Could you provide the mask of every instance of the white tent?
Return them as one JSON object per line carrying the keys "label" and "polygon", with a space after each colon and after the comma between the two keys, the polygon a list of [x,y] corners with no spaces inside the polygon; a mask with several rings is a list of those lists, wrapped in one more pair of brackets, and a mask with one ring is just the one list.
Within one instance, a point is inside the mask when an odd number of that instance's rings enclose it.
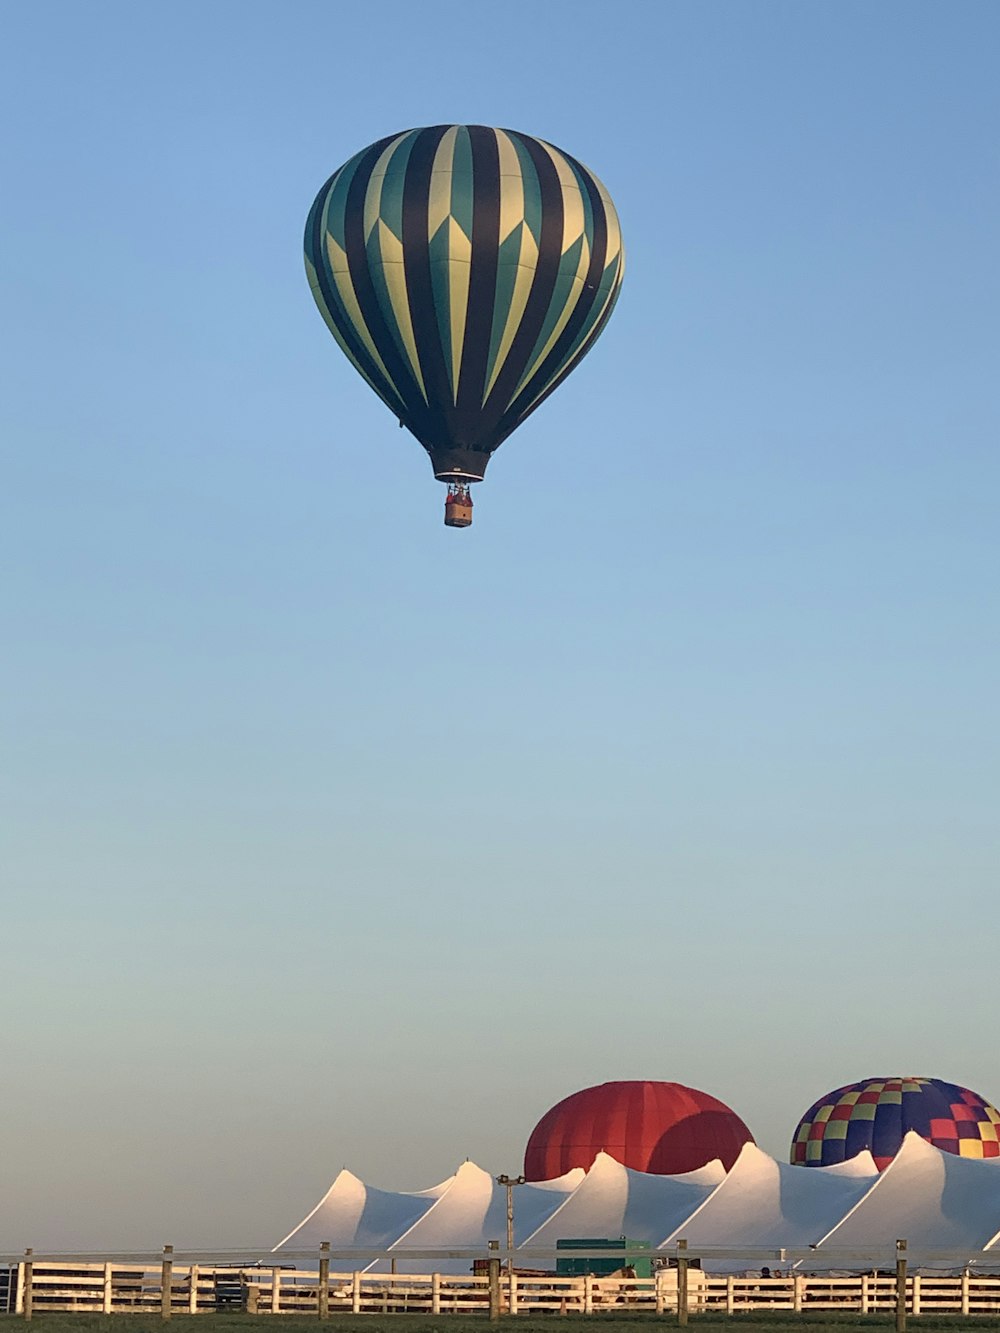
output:
{"label": "white tent", "polygon": [[[517,1187],[515,1192],[514,1233],[516,1245],[523,1245],[585,1180],[587,1174],[581,1167],[547,1182],[532,1182]],[[506,1189],[498,1188],[496,1203],[499,1210],[488,1220],[489,1237],[506,1240]]]}
{"label": "white tent", "polygon": [[390,1193],[367,1186],[345,1168],[337,1176],[327,1193],[301,1223],[280,1242],[276,1249],[317,1250],[321,1242],[326,1241],[339,1248],[387,1248],[396,1241],[449,1190],[456,1178],[452,1177],[432,1189],[415,1193]]}
{"label": "white tent", "polygon": [[804,1248],[816,1243],[867,1193],[878,1174],[873,1158],[866,1152],[846,1163],[824,1168],[792,1166],[777,1161],[752,1144],[745,1144],[731,1170],[698,1209],[679,1221],[660,1243],[665,1246],[682,1237],[693,1247]]}
{"label": "white tent", "polygon": [[[754,1145],[746,1144],[728,1175],[718,1161],[682,1176],[660,1176],[631,1171],[601,1152],[588,1172],[577,1169],[554,1181],[525,1184],[514,1188],[515,1245],[532,1249],[554,1248],[559,1238],[627,1238],[667,1249],[683,1236],[691,1250],[810,1250],[808,1268],[870,1268],[892,1260],[896,1238],[907,1238],[910,1261],[919,1266],[961,1267],[967,1262],[1000,1267],[1000,1161],[961,1158],[941,1151],[911,1132],[891,1165],[880,1176],[868,1152],[832,1168],[792,1166],[774,1160]],[[407,1259],[408,1251],[464,1250],[486,1254],[488,1240],[506,1242],[506,1190],[476,1164],[465,1162],[454,1175],[431,1190],[398,1194],[372,1188],[344,1169],[322,1200],[275,1249],[314,1255],[323,1240],[335,1250],[392,1250],[399,1271],[428,1271],[428,1259]],[[722,1271],[754,1266],[731,1256],[704,1254],[704,1267]],[[463,1272],[469,1268],[469,1255],[435,1260],[433,1266],[443,1272]],[[367,1255],[356,1266],[372,1266]]]}
{"label": "white tent", "polygon": [[[396,1260],[397,1272],[427,1271],[426,1261],[406,1262],[405,1250],[443,1249],[472,1247],[483,1248],[485,1243],[484,1225],[494,1203],[494,1195],[497,1187],[492,1176],[471,1162],[466,1162],[461,1166],[445,1191],[404,1232],[391,1242],[389,1248],[400,1253]],[[469,1271],[470,1261],[466,1258],[459,1261],[441,1260],[433,1266],[443,1272]]]}
{"label": "white tent", "polygon": [[644,1241],[670,1218],[688,1216],[725,1176],[721,1162],[715,1161],[695,1172],[674,1176],[645,1174],[628,1169],[601,1151],[581,1183],[545,1221],[524,1240],[523,1245],[535,1247],[554,1244],[557,1239],[575,1237],[624,1237]]}
{"label": "white tent", "polygon": [[631,1239],[649,1239],[654,1246],[658,1239],[674,1231],[700,1208],[726,1178],[726,1172],[720,1160],[716,1159],[701,1168],[686,1174],[671,1176],[650,1175],[628,1170],[629,1192],[622,1232]]}
{"label": "white tent", "polygon": [[912,1131],[908,1133],[898,1154],[854,1207],[822,1237],[822,1248],[873,1249],[880,1247],[891,1251],[895,1238],[906,1238],[911,1262],[924,1265],[929,1251],[952,1251],[969,1257],[994,1242],[1000,1227],[1000,1170],[995,1161],[964,1158],[939,1150]]}
{"label": "white tent", "polygon": [[[381,1249],[399,1251],[395,1266],[399,1272],[426,1271],[427,1261],[407,1261],[406,1250],[486,1249],[489,1240],[506,1243],[506,1189],[475,1164],[466,1161],[454,1175],[430,1190],[413,1193],[390,1193],[368,1187],[348,1170],[342,1170],[318,1205],[274,1249],[312,1253],[326,1240],[336,1249]],[[517,1188],[515,1243],[521,1243],[583,1183],[587,1173],[578,1168],[555,1180],[522,1185]],[[440,1272],[460,1272],[468,1270],[469,1259],[441,1259],[433,1266]],[[359,1261],[359,1268],[372,1267],[372,1262]]]}
{"label": "white tent", "polygon": [[536,1229],[531,1232],[523,1243],[527,1247],[554,1245],[557,1238],[588,1236],[621,1236],[628,1193],[627,1169],[603,1152],[599,1154],[584,1179]]}

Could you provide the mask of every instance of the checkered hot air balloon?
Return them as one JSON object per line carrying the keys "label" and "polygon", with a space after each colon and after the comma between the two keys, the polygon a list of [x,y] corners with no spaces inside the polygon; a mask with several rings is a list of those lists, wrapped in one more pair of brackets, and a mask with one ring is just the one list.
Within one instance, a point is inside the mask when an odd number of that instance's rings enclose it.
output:
{"label": "checkered hot air balloon", "polygon": [[333,336],[358,372],[428,452],[436,477],[450,487],[445,521],[460,527],[471,522],[470,483],[481,481],[493,451],[565,378],[594,344],[616,304],[625,259],[616,211],[602,183],[573,157],[541,140],[519,132],[478,126],[441,125],[389,135],[353,156],[321,188],[308,217],[305,238],[306,269],[314,298]]}
{"label": "checkered hot air balloon", "polygon": [[884,1170],[898,1151],[906,1132],[913,1130],[938,1148],[964,1157],[981,1158],[1000,1157],[1000,1112],[977,1093],[937,1078],[873,1078],[839,1088],[814,1103],[801,1119],[794,1134],[791,1149],[791,1163],[812,1166],[826,1166],[847,1160],[867,1149],[871,1151],[879,1170]]}

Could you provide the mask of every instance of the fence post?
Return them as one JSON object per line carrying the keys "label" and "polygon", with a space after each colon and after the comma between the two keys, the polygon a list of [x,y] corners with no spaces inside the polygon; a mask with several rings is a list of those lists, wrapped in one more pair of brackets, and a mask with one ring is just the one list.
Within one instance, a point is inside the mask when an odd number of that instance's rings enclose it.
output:
{"label": "fence post", "polygon": [[686,1326],[688,1322],[688,1272],[687,1243],[686,1239],[680,1239],[676,1242],[677,1252],[677,1292],[678,1296],[677,1313],[677,1321],[679,1326]]}
{"label": "fence post", "polygon": [[500,1319],[500,1259],[491,1257],[488,1261],[489,1316],[489,1320],[494,1323]]}
{"label": "fence post", "polygon": [[329,1315],[329,1281],[330,1259],[330,1241],[323,1241],[320,1246],[318,1285],[318,1296],[317,1311],[319,1319],[327,1319]]}
{"label": "fence post", "polygon": [[896,1282],[895,1327],[897,1333],[905,1333],[906,1327],[907,1303],[907,1264],[906,1255],[907,1243],[905,1239],[898,1239],[896,1243]]}
{"label": "fence post", "polygon": [[161,1266],[161,1318],[168,1321],[171,1317],[172,1308],[173,1245],[164,1245]]}
{"label": "fence post", "polygon": [[518,1298],[518,1278],[512,1266],[509,1276],[510,1287],[509,1306],[509,1313],[512,1315],[517,1315],[519,1311]]}
{"label": "fence post", "polygon": [[736,1306],[735,1303],[735,1275],[729,1274],[726,1279],[726,1311],[728,1315],[734,1314]]}
{"label": "fence post", "polygon": [[276,1314],[281,1312],[281,1269],[277,1267],[272,1269],[271,1280],[271,1313]]}
{"label": "fence post", "polygon": [[192,1264],[189,1269],[188,1313],[194,1315],[198,1313],[198,1301],[200,1277],[200,1269],[198,1265]]}
{"label": "fence post", "polygon": [[970,1277],[968,1268],[965,1268],[961,1276],[961,1314],[968,1315],[970,1311]]}
{"label": "fence post", "polygon": [[352,1313],[356,1314],[360,1313],[361,1307],[361,1271],[355,1271],[352,1276]]}
{"label": "fence post", "polygon": [[25,1260],[22,1267],[23,1300],[22,1305],[24,1318],[30,1321],[33,1317],[33,1248],[28,1247],[25,1251]]}
{"label": "fence post", "polygon": [[441,1277],[440,1273],[436,1272],[431,1275],[431,1313],[438,1316],[441,1312],[441,1304],[440,1300],[441,1290]]}
{"label": "fence post", "polygon": [[793,1276],[793,1313],[801,1313],[802,1307],[803,1277],[801,1273],[795,1273]]}
{"label": "fence post", "polygon": [[915,1273],[911,1279],[911,1312],[915,1318],[921,1314],[921,1274]]}
{"label": "fence post", "polygon": [[113,1308],[112,1299],[112,1266],[109,1262],[104,1265],[103,1276],[102,1309],[103,1314],[110,1314]]}
{"label": "fence post", "polygon": [[590,1274],[584,1274],[584,1281],[583,1306],[583,1312],[588,1315],[593,1313],[594,1277]]}

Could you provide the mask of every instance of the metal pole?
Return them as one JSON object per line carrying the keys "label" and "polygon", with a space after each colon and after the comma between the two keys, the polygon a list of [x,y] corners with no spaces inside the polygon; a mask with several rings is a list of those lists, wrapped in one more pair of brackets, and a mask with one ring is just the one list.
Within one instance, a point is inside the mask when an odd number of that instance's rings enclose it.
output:
{"label": "metal pole", "polygon": [[512,1177],[505,1173],[496,1177],[497,1183],[505,1187],[507,1195],[507,1268],[508,1274],[513,1274],[514,1223],[513,1200],[513,1187],[527,1182],[523,1175]]}
{"label": "metal pole", "polygon": [[896,1294],[895,1327],[898,1333],[905,1333],[907,1312],[907,1261],[906,1257],[907,1241],[899,1238],[896,1243]]}
{"label": "metal pole", "polygon": [[677,1290],[678,1312],[678,1326],[686,1326],[688,1322],[688,1271],[687,1244],[686,1239],[680,1239],[676,1242],[677,1250]]}
{"label": "metal pole", "polygon": [[173,1263],[173,1245],[164,1245],[161,1266],[161,1319],[170,1320],[172,1313],[172,1285]]}
{"label": "metal pole", "polygon": [[329,1316],[329,1282],[330,1260],[330,1241],[323,1241],[320,1246],[319,1270],[318,1279],[318,1318],[325,1321]]}

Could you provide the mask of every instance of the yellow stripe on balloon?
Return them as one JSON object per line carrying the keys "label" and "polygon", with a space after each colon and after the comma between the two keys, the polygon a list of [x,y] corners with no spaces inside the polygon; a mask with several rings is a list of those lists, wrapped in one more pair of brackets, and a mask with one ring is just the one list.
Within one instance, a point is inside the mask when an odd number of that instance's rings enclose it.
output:
{"label": "yellow stripe on balloon", "polygon": [[[338,244],[330,232],[326,231],[326,247],[335,286],[351,325],[367,351],[396,393],[399,394],[370,334],[357,298],[350,273],[346,252]],[[334,328],[328,317],[325,301],[319,300],[320,307],[329,326]]]}
{"label": "yellow stripe on balloon", "polygon": [[590,265],[590,253],[587,237],[583,236],[577,271],[574,275],[562,310],[545,344],[529,369],[522,378],[520,383],[512,396],[511,401],[536,372],[550,352],[563,331],[585,290],[585,279]]}
{"label": "yellow stripe on balloon", "polygon": [[452,173],[454,153],[458,132],[458,126],[452,126],[444,133],[437,148],[432,166],[428,204],[428,241],[432,239],[450,214],[451,208]]}
{"label": "yellow stripe on balloon", "polygon": [[605,268],[621,255],[621,264],[618,281],[624,273],[624,256],[622,252],[622,236],[619,220],[613,203],[606,189],[600,181],[590,173],[596,185],[604,208],[607,227],[607,246],[605,260]]}
{"label": "yellow stripe on balloon", "polygon": [[405,406],[386,376],[387,382],[393,398],[388,397],[382,385],[371,377],[357,357],[332,317],[314,267],[307,257],[306,264],[308,281],[318,308],[324,321],[340,347],[350,362],[383,402],[395,412],[405,411]]}
{"label": "yellow stripe on balloon", "polygon": [[397,148],[409,135],[409,131],[396,137],[381,153],[369,177],[365,195],[363,217],[363,230],[366,244],[379,219],[383,186],[390,162]]}
{"label": "yellow stripe on balloon", "polygon": [[515,147],[508,134],[498,130],[495,134],[499,160],[500,186],[500,212],[499,241],[501,245],[525,218],[524,185],[521,164]]}
{"label": "yellow stripe on balloon", "polygon": [[[611,285],[596,317],[592,319],[592,328],[598,328],[610,303],[614,300],[620,285],[620,278],[621,268],[615,280]],[[558,371],[559,376],[565,376],[578,361],[590,345],[589,339],[585,338],[574,354]],[[535,396],[520,414],[521,418],[527,415],[550,386],[551,380],[543,385]],[[825,1108],[829,1114],[830,1108]]]}
{"label": "yellow stripe on balloon", "polygon": [[448,244],[448,282],[452,364],[450,369],[453,400],[457,404],[461,363],[467,318],[471,271],[472,243],[453,216],[449,219]]}
{"label": "yellow stripe on balloon", "polygon": [[544,141],[539,141],[552,161],[558,175],[562,195],[563,209],[563,233],[561,253],[565,254],[582,234],[585,227],[585,215],[580,185],[577,176],[568,162],[562,154]]}
{"label": "yellow stripe on balloon", "polygon": [[528,226],[523,224],[522,228],[516,280],[510,299],[507,318],[497,352],[495,364],[483,397],[484,404],[504,366],[510,349],[521,323],[530,294],[538,262],[538,246]]}
{"label": "yellow stripe on balloon", "polygon": [[425,403],[428,401],[417,350],[410,312],[407,290],[403,248],[402,243],[380,218],[377,237],[386,287],[400,336],[413,376],[419,387]]}

